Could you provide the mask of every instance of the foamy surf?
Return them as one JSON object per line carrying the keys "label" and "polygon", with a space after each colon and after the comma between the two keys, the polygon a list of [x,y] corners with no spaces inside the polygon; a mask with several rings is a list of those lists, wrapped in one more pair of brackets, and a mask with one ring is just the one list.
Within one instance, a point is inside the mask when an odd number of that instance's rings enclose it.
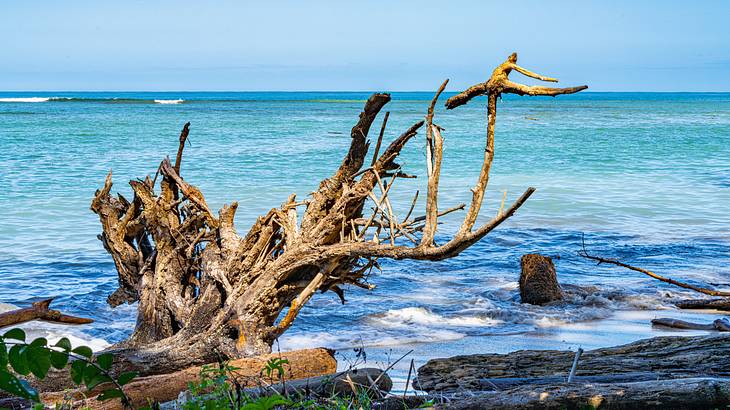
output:
{"label": "foamy surf", "polygon": [[416,325],[433,325],[455,327],[482,327],[493,326],[503,322],[486,317],[470,316],[457,316],[447,317],[434,313],[423,307],[408,307],[408,308],[389,310],[386,312],[369,318],[369,322],[377,326],[391,328],[406,327]]}
{"label": "foamy surf", "polygon": [[293,332],[282,335],[278,342],[278,347],[283,351],[320,347],[324,346],[331,349],[342,350],[358,347],[391,347],[416,343],[432,343],[463,339],[467,334],[455,331],[443,329],[432,329],[427,331],[383,333],[383,332],[339,331],[335,334],[324,332],[315,333],[307,332]]}
{"label": "foamy surf", "polygon": [[159,104],[180,104],[184,102],[184,100],[182,99],[156,99],[155,98],[154,103]]}

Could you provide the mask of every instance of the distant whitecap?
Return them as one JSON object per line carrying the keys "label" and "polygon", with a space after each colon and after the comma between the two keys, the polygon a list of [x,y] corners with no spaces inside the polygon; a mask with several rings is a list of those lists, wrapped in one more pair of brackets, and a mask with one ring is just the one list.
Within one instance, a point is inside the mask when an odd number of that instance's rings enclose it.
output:
{"label": "distant whitecap", "polygon": [[0,102],[11,103],[30,103],[45,102],[49,101],[52,97],[9,97],[5,98],[0,98]]}
{"label": "distant whitecap", "polygon": [[163,99],[155,99],[154,102],[158,104],[179,104],[184,102],[184,100],[180,99],[167,100]]}

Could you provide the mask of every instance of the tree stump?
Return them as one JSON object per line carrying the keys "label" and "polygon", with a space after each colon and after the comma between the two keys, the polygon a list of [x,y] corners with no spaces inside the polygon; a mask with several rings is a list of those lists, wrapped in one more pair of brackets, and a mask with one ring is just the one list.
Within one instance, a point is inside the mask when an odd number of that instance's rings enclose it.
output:
{"label": "tree stump", "polygon": [[521,273],[519,282],[521,299],[522,303],[541,305],[563,299],[563,294],[557,279],[555,268],[551,258],[537,254],[524,254],[521,259]]}

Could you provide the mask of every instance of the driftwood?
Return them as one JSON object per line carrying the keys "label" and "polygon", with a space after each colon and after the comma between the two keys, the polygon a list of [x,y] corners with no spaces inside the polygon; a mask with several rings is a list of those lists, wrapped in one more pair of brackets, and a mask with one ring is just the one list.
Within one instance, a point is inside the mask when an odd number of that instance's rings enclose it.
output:
{"label": "driftwood", "polygon": [[605,263],[611,264],[642,273],[648,276],[661,281],[667,283],[683,288],[691,290],[711,296],[722,296],[726,297],[730,296],[730,292],[724,291],[720,291],[697,286],[669,278],[664,277],[653,272],[642,268],[633,266],[619,261],[615,259],[606,258],[598,256],[590,255],[583,245],[583,249],[578,254],[585,258],[596,261],[600,264]]}
{"label": "driftwood", "polygon": [[64,314],[57,310],[49,309],[49,306],[53,299],[51,298],[32,303],[31,307],[23,308],[5,312],[0,314],[0,328],[15,325],[34,320],[40,320],[48,322],[58,323],[72,325],[88,324],[94,321],[91,319],[77,317]]}
{"label": "driftwood", "polygon": [[[730,347],[730,335],[719,334],[711,336],[681,337],[659,337],[642,340],[622,346],[590,350],[582,354],[576,373],[576,377],[588,376],[613,375],[642,372],[655,372],[674,378],[714,376],[721,377],[730,377],[730,360],[724,360]],[[422,389],[432,393],[453,392],[461,389],[474,390],[483,390],[482,380],[500,378],[567,377],[575,352],[548,350],[525,350],[504,354],[487,354],[460,356],[451,358],[430,360],[418,370],[418,382]]]}
{"label": "driftwood", "polygon": [[[135,370],[145,374],[166,373],[223,358],[252,356],[270,352],[273,341],[290,327],[302,308],[316,292],[332,291],[344,301],[344,285],[373,288],[366,280],[379,258],[437,260],[454,257],[503,223],[530,197],[535,188],[529,188],[510,206],[499,212],[495,218],[475,228],[487,185],[494,152],[494,127],[500,94],[553,95],[575,93],[587,87],[559,89],[523,86],[507,79],[512,70],[546,81],[556,81],[518,67],[515,53],[494,71],[490,80],[447,100],[448,109],[464,104],[478,95],[488,94],[487,111],[488,117],[483,164],[463,221],[456,235],[437,246],[434,242],[439,217],[449,211],[439,212],[438,191],[443,153],[442,129],[434,121],[434,107],[447,82],[439,88],[426,112],[425,121],[418,121],[383,149],[368,168],[363,168],[369,148],[368,133],[377,115],[390,100],[390,94],[373,94],[367,101],[356,125],[352,128],[350,149],[338,169],[306,200],[298,202],[295,195],[257,220],[245,235],[239,235],[234,225],[235,202],[213,213],[200,190],[181,177],[184,144],[190,131],[189,123],[182,129],[175,161],[163,160],[156,176],[130,182],[135,196],[130,200],[112,193],[111,171],[90,205],[99,217],[103,232],[99,237],[115,264],[120,286],[108,299],[109,305],[138,302],[137,324],[129,339],[109,349],[116,356],[114,371]],[[395,162],[403,147],[425,127],[427,189],[425,216],[400,218],[390,201],[388,193],[398,179],[406,176]]]}
{"label": "driftwood", "polygon": [[730,299],[724,298],[716,298],[714,299],[695,299],[685,300],[675,303],[676,306],[682,309],[713,309],[717,310],[730,311]]}
{"label": "driftwood", "polygon": [[714,330],[723,332],[730,331],[730,320],[723,318],[721,319],[717,319],[711,323],[705,324],[690,322],[669,318],[658,318],[651,321],[653,325],[682,329],[701,330]]}
{"label": "driftwood", "polygon": [[603,383],[586,383],[539,385],[528,385],[504,391],[480,393],[451,398],[444,404],[435,405],[436,409],[501,409],[520,410],[565,409],[569,410],[590,409],[638,410],[649,409],[676,410],[725,408],[730,402],[730,379],[706,378],[687,378],[681,379],[643,381],[639,382],[602,384]]}
{"label": "driftwood", "polygon": [[[290,362],[284,366],[287,379],[303,379],[317,376],[330,375],[335,373],[337,369],[337,363],[332,351],[320,348],[300,350],[234,360],[229,362],[230,366],[237,368],[234,373],[236,380],[243,386],[255,387],[261,382],[261,371],[265,366],[267,361],[272,358],[281,358],[286,359]],[[168,374],[143,377],[135,379],[124,387],[125,392],[131,400],[134,407],[138,408],[148,403],[148,399],[158,402],[164,402],[176,399],[180,393],[188,388],[188,383],[197,381],[200,377],[201,367],[193,367]],[[74,397],[78,400],[77,405],[89,406],[94,409],[123,409],[120,400],[100,402],[94,399],[95,395],[101,392],[105,387],[100,385],[92,394],[85,393],[90,399],[81,401],[83,397],[81,391],[70,392],[62,390],[71,384],[64,385],[60,384],[53,386],[41,383],[39,387],[45,390],[59,390],[52,392],[48,392],[41,395],[43,402],[50,405],[67,401],[66,397]],[[209,366],[218,366],[214,363]]]}

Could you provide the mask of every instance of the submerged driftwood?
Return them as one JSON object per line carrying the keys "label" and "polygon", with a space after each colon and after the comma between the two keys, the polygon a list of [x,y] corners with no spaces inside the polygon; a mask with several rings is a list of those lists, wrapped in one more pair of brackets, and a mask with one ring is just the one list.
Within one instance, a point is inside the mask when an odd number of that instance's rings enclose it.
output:
{"label": "submerged driftwood", "polygon": [[685,300],[675,303],[676,306],[682,309],[712,309],[717,310],[730,311],[730,298],[717,298],[713,299],[693,299]]}
{"label": "submerged driftwood", "polygon": [[673,328],[695,330],[714,330],[724,332],[730,331],[730,321],[725,318],[717,319],[711,323],[698,323],[669,318],[658,318],[651,321],[652,324],[658,326],[663,326]]}
{"label": "submerged driftwood", "polygon": [[[116,357],[114,370],[136,370],[144,374],[166,373],[223,358],[268,354],[274,341],[291,326],[302,308],[316,292],[331,291],[344,301],[344,285],[372,288],[365,280],[379,258],[437,260],[454,257],[510,218],[535,190],[529,187],[513,204],[482,225],[476,225],[489,178],[494,152],[494,134],[498,100],[503,93],[553,96],[578,92],[588,87],[559,88],[531,87],[511,82],[508,77],[513,70],[542,81],[558,81],[536,74],[517,65],[517,54],[513,54],[495,69],[490,79],[449,99],[445,105],[451,110],[480,95],[487,95],[487,123],[484,157],[470,203],[439,212],[438,192],[443,150],[442,128],[434,123],[434,108],[448,80],[442,84],[425,113],[425,120],[416,122],[381,152],[376,152],[370,167],[363,168],[369,149],[368,133],[379,112],[390,100],[390,94],[375,93],[368,99],[356,125],[352,128],[350,149],[333,176],[322,181],[310,198],[299,202],[294,195],[256,221],[246,235],[239,235],[234,225],[235,202],[213,213],[200,190],[181,177],[183,150],[189,131],[189,123],[183,128],[175,161],[163,160],[156,176],[130,182],[135,196],[130,200],[112,193],[111,172],[90,206],[99,217],[103,231],[99,238],[114,261],[119,277],[119,288],[107,299],[111,305],[138,302],[137,324],[131,338],[109,349]],[[413,206],[403,218],[392,208],[388,193],[398,178],[405,177],[395,159],[421,128],[425,128],[427,192],[424,216],[412,217]],[[467,207],[459,232],[438,246],[434,241],[440,215]]]}
{"label": "submerged driftwood", "polygon": [[663,282],[710,296],[717,296],[730,297],[730,291],[722,291],[694,285],[684,282],[662,276],[652,271],[625,263],[618,260],[592,255],[590,255],[583,245],[583,249],[578,254],[583,257],[595,261],[599,264],[607,263],[622,267],[634,271],[638,272]]}
{"label": "submerged driftwood", "polygon": [[[604,376],[651,372],[659,374],[664,378],[679,378],[712,376],[721,377],[730,377],[730,361],[726,358],[730,347],[730,335],[720,335],[713,336],[681,337],[660,337],[642,340],[622,346],[591,350],[583,353],[577,367],[576,376]],[[431,360],[418,369],[418,381],[422,389],[432,393],[453,392],[461,390],[489,390],[494,389],[490,382],[497,378],[567,377],[575,354],[570,351],[540,350],[525,350],[504,354],[483,354]]]}

